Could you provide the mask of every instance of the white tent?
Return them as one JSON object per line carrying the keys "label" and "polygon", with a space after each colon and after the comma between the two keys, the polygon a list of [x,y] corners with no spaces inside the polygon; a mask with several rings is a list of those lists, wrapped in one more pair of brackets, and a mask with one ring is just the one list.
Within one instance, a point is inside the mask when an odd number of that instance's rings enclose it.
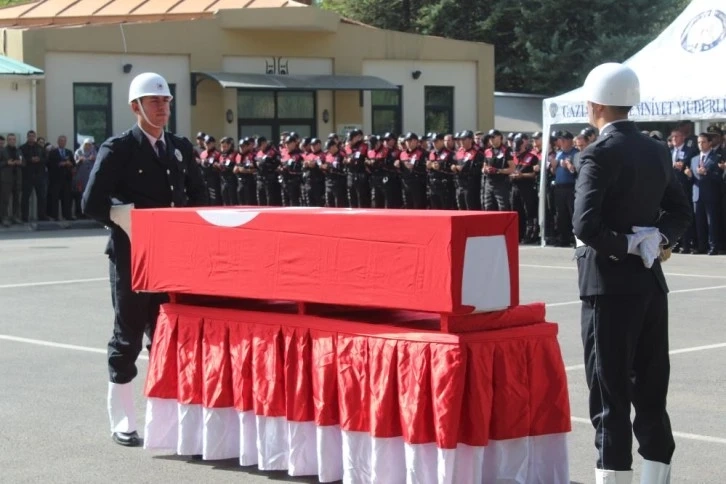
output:
{"label": "white tent", "polygon": [[[726,3],[722,0],[693,0],[680,16],[653,41],[624,63],[634,69],[640,79],[641,93],[641,104],[632,108],[629,118],[635,121],[713,120],[726,118],[726,85],[723,80],[726,73]],[[546,145],[551,126],[558,124],[588,123],[587,111],[581,88],[543,101],[543,141]],[[546,172],[542,169],[539,214],[543,246],[546,183]],[[545,154],[548,146],[543,146]]]}

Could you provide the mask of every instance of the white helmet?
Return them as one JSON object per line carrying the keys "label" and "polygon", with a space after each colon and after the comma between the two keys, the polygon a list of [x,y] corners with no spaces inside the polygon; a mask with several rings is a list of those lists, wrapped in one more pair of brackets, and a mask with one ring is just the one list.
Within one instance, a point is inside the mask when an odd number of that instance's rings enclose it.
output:
{"label": "white helmet", "polygon": [[137,75],[131,82],[129,90],[129,104],[135,100],[147,96],[164,96],[173,99],[167,81],[159,74],[147,72]]}
{"label": "white helmet", "polygon": [[637,75],[630,67],[617,63],[605,63],[594,68],[587,76],[583,88],[587,101],[606,106],[634,106],[640,104],[640,83]]}

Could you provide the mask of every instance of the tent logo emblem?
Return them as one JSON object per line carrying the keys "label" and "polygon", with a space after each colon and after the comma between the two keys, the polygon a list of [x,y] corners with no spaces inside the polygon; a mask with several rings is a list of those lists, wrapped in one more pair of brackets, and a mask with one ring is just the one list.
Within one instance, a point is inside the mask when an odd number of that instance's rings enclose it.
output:
{"label": "tent logo emblem", "polygon": [[686,26],[681,35],[681,47],[689,53],[697,53],[710,51],[719,45],[726,37],[726,13],[719,10],[707,10],[694,17]]}
{"label": "tent logo emblem", "polygon": [[555,103],[551,103],[549,107],[549,111],[550,115],[552,118],[556,117],[556,116],[558,112],[558,105]]}

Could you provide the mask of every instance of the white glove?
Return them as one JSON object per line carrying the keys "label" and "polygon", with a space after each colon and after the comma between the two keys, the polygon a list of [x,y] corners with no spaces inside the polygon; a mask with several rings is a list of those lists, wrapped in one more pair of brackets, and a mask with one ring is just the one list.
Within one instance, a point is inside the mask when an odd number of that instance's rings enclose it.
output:
{"label": "white glove", "polygon": [[633,249],[637,252],[635,255],[640,255],[645,267],[651,269],[655,260],[659,258],[662,246],[667,244],[667,240],[656,227],[634,227],[632,229],[634,233],[632,236],[628,235],[628,253],[634,254],[630,252],[631,246],[631,241],[636,241],[639,237],[644,235],[640,241]]}
{"label": "white glove", "polygon": [[629,254],[641,256],[640,246],[643,241],[650,235],[654,234],[658,234],[658,229],[654,227],[632,227],[633,234],[626,234],[628,245],[627,253]]}

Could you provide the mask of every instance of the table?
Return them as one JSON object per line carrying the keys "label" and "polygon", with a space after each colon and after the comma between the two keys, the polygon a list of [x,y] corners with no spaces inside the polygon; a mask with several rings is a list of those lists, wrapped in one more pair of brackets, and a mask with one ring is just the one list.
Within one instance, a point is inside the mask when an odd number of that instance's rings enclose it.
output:
{"label": "table", "polygon": [[241,466],[256,465],[262,470],[287,470],[291,476],[317,475],[321,482],[370,483],[474,483],[512,482],[554,484],[569,483],[566,434],[571,430],[567,379],[557,339],[558,325],[544,321],[455,335],[424,329],[425,322],[385,324],[385,311],[317,316],[275,309],[255,310],[171,303],[163,306],[155,333],[145,390],[147,397],[145,448],[172,450],[181,455],[202,455],[205,460],[238,458]]}

